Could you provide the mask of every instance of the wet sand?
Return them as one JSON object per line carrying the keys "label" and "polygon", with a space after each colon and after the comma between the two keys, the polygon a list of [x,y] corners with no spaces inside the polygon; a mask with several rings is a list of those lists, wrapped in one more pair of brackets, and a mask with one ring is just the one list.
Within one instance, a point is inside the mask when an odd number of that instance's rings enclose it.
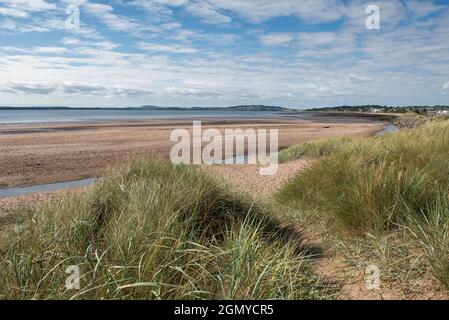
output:
{"label": "wet sand", "polygon": [[[192,123],[184,121],[164,121],[133,122],[36,125],[0,126],[0,188],[15,187],[82,179],[101,176],[108,167],[124,163],[134,159],[153,157],[169,158],[170,149],[175,143],[169,140],[171,131],[178,128],[191,129]],[[367,120],[358,122],[335,120],[316,121],[293,119],[256,120],[231,120],[226,122],[211,119],[203,122],[203,129],[216,128],[222,131],[227,128],[275,129],[279,129],[279,147],[284,148],[291,145],[318,139],[342,136],[370,136],[382,131],[386,123]]]}

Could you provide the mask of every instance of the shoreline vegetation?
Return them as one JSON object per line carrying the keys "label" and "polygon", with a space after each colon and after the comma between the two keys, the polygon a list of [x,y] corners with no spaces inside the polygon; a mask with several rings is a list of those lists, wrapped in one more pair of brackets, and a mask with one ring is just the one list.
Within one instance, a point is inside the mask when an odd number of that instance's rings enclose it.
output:
{"label": "shoreline vegetation", "polygon": [[361,105],[359,106],[341,106],[325,108],[314,108],[308,109],[305,111],[316,112],[327,112],[350,113],[355,113],[394,114],[404,114],[427,115],[434,115],[449,114],[449,105],[422,106],[393,106],[371,105]]}
{"label": "shoreline vegetation", "polygon": [[[174,166],[161,159],[137,161],[110,172],[105,179],[77,194],[66,194],[42,205],[17,209],[5,217],[0,217],[0,297],[6,299],[442,299],[449,298],[449,217],[449,120],[444,116],[406,115],[390,118],[403,130],[380,136],[331,137],[290,146],[280,151],[279,157],[283,165],[303,160],[306,164],[271,194],[263,198],[238,189],[215,173],[189,166]],[[70,265],[80,265],[82,275],[80,290],[65,290],[66,267]],[[375,265],[380,270],[381,288],[374,290],[365,288],[367,267]]]}

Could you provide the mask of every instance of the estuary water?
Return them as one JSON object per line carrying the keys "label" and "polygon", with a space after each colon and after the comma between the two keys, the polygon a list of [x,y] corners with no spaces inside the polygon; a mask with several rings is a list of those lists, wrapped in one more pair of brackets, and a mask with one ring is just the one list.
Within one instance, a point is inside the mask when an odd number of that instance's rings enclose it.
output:
{"label": "estuary water", "polygon": [[172,119],[202,119],[206,118],[233,119],[237,118],[248,119],[266,119],[279,118],[287,116],[306,117],[309,115],[301,112],[296,113],[284,112],[258,111],[213,110],[169,110],[133,109],[103,109],[99,108],[95,109],[49,109],[31,108],[24,109],[16,108],[14,109],[0,109],[0,124],[4,125],[11,124],[55,123],[63,122],[114,121],[149,120],[153,119],[157,120]]}

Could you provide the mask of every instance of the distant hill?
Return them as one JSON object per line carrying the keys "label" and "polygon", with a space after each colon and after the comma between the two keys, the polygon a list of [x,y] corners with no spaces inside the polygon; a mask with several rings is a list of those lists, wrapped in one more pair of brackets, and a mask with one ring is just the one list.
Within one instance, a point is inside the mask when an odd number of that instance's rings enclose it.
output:
{"label": "distant hill", "polygon": [[269,111],[274,112],[293,111],[292,109],[276,106],[254,105],[238,105],[240,106],[220,107],[193,107],[189,108],[183,107],[169,107],[147,106],[141,107],[145,109],[158,110],[178,110],[211,111],[223,111],[221,110],[230,111]]}
{"label": "distant hill", "polygon": [[240,106],[236,106],[228,107],[227,109],[242,111],[265,111],[278,112],[291,111],[295,111],[292,109],[276,106],[254,105],[242,105]]}

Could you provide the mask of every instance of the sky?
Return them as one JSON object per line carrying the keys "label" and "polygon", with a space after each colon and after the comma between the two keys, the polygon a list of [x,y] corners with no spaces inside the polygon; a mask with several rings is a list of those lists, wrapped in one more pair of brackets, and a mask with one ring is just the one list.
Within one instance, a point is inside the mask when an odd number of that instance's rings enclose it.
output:
{"label": "sky", "polygon": [[[449,105],[449,0],[387,0],[381,1],[345,0],[60,0],[0,0],[0,106],[69,106],[126,107],[146,105],[173,106],[224,106],[248,104],[260,104],[302,108],[369,104],[392,105]],[[377,11],[369,9],[370,4],[379,9],[379,28],[368,28],[377,17]]]}

